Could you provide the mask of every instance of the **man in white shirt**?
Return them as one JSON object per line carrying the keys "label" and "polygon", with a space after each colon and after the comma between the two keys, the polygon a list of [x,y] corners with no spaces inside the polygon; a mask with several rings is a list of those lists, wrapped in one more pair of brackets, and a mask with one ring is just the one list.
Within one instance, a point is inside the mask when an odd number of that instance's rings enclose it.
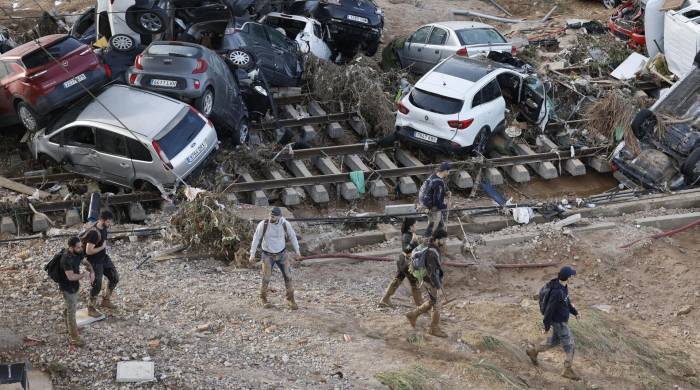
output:
{"label": "man in white shirt", "polygon": [[288,305],[291,310],[297,310],[298,307],[294,299],[294,291],[290,271],[289,263],[287,262],[286,247],[287,238],[291,242],[294,252],[293,257],[296,258],[300,257],[300,250],[295,231],[291,225],[285,218],[281,216],[281,209],[275,206],[271,211],[269,219],[261,221],[257,226],[251,245],[250,254],[250,258],[251,264],[254,260],[259,244],[262,251],[261,257],[262,263],[262,282],[260,294],[260,299],[263,307],[268,308],[272,307],[267,298],[267,292],[273,267],[275,264],[282,273],[285,283]]}

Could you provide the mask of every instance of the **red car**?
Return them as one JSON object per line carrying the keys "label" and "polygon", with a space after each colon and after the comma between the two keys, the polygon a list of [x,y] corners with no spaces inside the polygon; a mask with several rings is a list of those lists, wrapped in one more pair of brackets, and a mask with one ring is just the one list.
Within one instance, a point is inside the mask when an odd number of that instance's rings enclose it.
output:
{"label": "red car", "polygon": [[644,15],[645,7],[642,0],[629,0],[622,3],[611,16],[608,21],[608,28],[613,35],[627,42],[629,47],[637,51],[643,52],[646,46],[644,24]]}
{"label": "red car", "polygon": [[111,72],[108,66],[102,63],[90,47],[67,35],[58,34],[41,37],[37,40],[26,43],[0,55],[0,117],[0,121],[8,124],[20,121],[26,129],[32,132],[40,129],[43,121],[49,113],[67,105],[85,94],[85,90],[80,84],[86,88],[91,89],[103,86],[108,80]]}

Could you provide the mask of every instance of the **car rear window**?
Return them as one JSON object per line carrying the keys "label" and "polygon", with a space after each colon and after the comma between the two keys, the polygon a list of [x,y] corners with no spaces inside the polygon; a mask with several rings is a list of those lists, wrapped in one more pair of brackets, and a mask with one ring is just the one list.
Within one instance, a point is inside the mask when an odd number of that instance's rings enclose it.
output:
{"label": "car rear window", "polygon": [[204,120],[192,109],[187,109],[187,114],[181,119],[179,123],[172,128],[166,135],[159,139],[157,141],[161,149],[168,158],[173,158],[183,150],[197,135],[205,124]]}
{"label": "car rear window", "polygon": [[499,32],[494,29],[486,28],[478,28],[476,29],[465,29],[456,31],[459,40],[462,45],[474,45],[478,44],[501,43],[505,43],[507,42]]}
{"label": "car rear window", "polygon": [[40,48],[37,50],[22,57],[22,61],[25,67],[29,69],[48,64],[56,59],[57,61],[66,55],[82,46],[82,43],[70,37],[58,41],[49,46],[45,46],[44,49]]}
{"label": "car rear window", "polygon": [[443,96],[425,91],[418,88],[414,88],[409,97],[409,101],[415,106],[428,111],[441,114],[454,114],[459,112],[463,105],[463,100],[456,99]]}
{"label": "car rear window", "polygon": [[485,76],[493,70],[493,68],[484,66],[473,62],[470,60],[459,56],[455,56],[447,60],[434,69],[434,72],[445,74],[473,82],[476,82]]}
{"label": "car rear window", "polygon": [[192,58],[199,57],[200,53],[199,49],[194,47],[178,45],[151,45],[148,50],[148,54],[155,55],[167,55],[172,56],[187,57]]}

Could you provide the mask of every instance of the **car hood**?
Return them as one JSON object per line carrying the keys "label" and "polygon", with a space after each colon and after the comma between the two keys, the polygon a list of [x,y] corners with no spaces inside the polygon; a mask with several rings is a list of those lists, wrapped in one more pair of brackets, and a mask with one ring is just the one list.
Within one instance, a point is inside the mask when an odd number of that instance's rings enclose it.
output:
{"label": "car hood", "polygon": [[364,0],[340,0],[340,5],[330,4],[326,4],[320,7],[322,9],[332,18],[336,19],[347,20],[347,15],[353,15],[367,18],[370,26],[377,26],[383,24],[383,16],[377,13],[378,7],[370,1]]}
{"label": "car hood", "polygon": [[415,87],[425,91],[460,100],[464,100],[466,91],[474,84],[469,81],[442,73],[436,72],[431,72],[422,78],[416,83]]}

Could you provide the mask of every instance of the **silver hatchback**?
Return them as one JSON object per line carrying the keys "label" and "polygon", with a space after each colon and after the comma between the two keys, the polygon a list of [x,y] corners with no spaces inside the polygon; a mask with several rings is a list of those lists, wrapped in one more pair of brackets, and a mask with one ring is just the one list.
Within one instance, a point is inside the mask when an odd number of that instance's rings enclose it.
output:
{"label": "silver hatchback", "polygon": [[67,170],[117,185],[138,189],[152,186],[167,194],[175,189],[180,179],[184,179],[205,161],[207,156],[217,149],[219,142],[214,128],[210,121],[194,108],[177,100],[153,93],[121,85],[114,85],[105,89],[97,98],[99,103],[87,97],[72,107],[52,125],[34,134],[30,143],[30,148],[34,157],[45,163],[63,165]]}

